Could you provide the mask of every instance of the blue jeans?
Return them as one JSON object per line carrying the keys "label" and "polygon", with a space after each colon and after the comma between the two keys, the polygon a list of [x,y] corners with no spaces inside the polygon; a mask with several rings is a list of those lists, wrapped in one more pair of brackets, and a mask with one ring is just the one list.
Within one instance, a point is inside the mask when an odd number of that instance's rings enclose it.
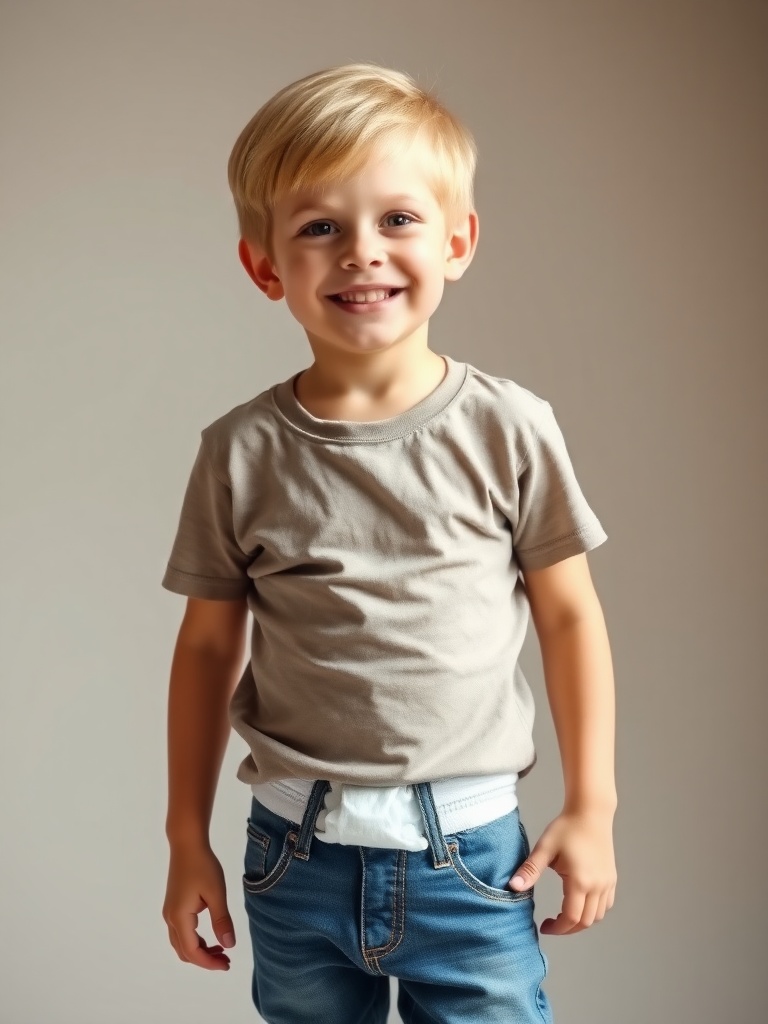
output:
{"label": "blue jeans", "polygon": [[399,978],[398,1009],[404,1024],[493,1024],[552,1024],[549,1004],[541,986],[547,970],[533,917],[532,889],[520,895],[504,887],[530,851],[518,809],[490,823],[443,836],[428,782],[415,786],[430,848],[417,852],[323,843],[314,837],[315,822],[330,784],[316,782],[301,823],[288,821],[253,800],[248,825],[243,884],[254,957],[252,994],[255,1006],[267,1024],[385,1024],[389,1012],[389,976]]}

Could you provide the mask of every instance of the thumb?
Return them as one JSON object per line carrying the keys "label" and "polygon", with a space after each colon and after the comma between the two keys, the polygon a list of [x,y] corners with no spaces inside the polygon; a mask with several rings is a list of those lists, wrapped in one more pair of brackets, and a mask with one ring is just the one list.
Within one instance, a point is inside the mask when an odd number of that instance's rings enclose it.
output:
{"label": "thumb", "polygon": [[509,888],[519,891],[523,891],[532,887],[539,879],[551,861],[541,844],[537,844],[523,863],[516,871],[509,884]]}
{"label": "thumb", "polygon": [[236,941],[235,937],[233,921],[229,913],[225,901],[218,905],[215,904],[209,907],[213,931],[219,943],[225,948],[230,948],[234,946]]}

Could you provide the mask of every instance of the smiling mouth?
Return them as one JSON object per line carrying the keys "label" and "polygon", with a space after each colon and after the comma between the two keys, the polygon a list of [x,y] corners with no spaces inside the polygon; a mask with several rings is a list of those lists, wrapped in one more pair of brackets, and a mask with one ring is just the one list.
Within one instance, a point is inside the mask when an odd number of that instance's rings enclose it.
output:
{"label": "smiling mouth", "polygon": [[338,303],[357,304],[363,304],[381,302],[398,294],[405,289],[402,288],[394,288],[390,289],[382,289],[359,291],[349,291],[328,296],[331,300]]}

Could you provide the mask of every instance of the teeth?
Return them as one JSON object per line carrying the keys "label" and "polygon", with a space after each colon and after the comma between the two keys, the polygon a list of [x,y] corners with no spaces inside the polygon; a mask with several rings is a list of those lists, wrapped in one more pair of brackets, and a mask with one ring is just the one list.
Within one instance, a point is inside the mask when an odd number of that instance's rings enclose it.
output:
{"label": "teeth", "polygon": [[380,301],[388,298],[390,294],[390,290],[375,290],[377,291],[355,292],[342,293],[338,296],[342,301],[358,303],[364,303]]}

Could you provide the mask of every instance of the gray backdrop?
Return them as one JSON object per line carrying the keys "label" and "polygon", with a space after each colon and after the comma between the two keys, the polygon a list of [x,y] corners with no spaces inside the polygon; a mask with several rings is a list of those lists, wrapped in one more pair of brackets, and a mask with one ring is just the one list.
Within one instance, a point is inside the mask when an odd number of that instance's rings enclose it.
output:
{"label": "gray backdrop", "polygon": [[[612,637],[618,692],[618,900],[607,920],[579,936],[542,940],[551,961],[549,989],[558,1024],[713,1023],[766,1019],[766,491],[768,6],[755,2],[447,2],[311,3],[26,0],[2,5],[0,83],[2,114],[2,736],[0,742],[2,869],[1,1024],[151,1024],[255,1021],[249,1001],[249,946],[239,884],[248,792],[233,776],[243,749],[235,737],[226,759],[214,821],[214,844],[225,865],[239,940],[229,975],[200,972],[174,959],[160,914],[165,882],[165,707],[168,669],[184,601],[161,590],[160,582],[202,425],[309,363],[307,340],[283,308],[266,302],[240,268],[225,162],[238,131],[268,95],[292,79],[327,65],[366,58],[407,70],[431,85],[472,125],[481,150],[477,195],[482,231],[477,259],[462,283],[451,287],[431,329],[432,348],[517,381],[553,402],[579,476],[611,539],[589,559]],[[539,766],[521,788],[521,804],[533,839],[558,810],[562,781],[534,637],[529,635],[524,662],[539,700]],[[539,921],[558,907],[559,883],[551,871],[536,900]]]}

